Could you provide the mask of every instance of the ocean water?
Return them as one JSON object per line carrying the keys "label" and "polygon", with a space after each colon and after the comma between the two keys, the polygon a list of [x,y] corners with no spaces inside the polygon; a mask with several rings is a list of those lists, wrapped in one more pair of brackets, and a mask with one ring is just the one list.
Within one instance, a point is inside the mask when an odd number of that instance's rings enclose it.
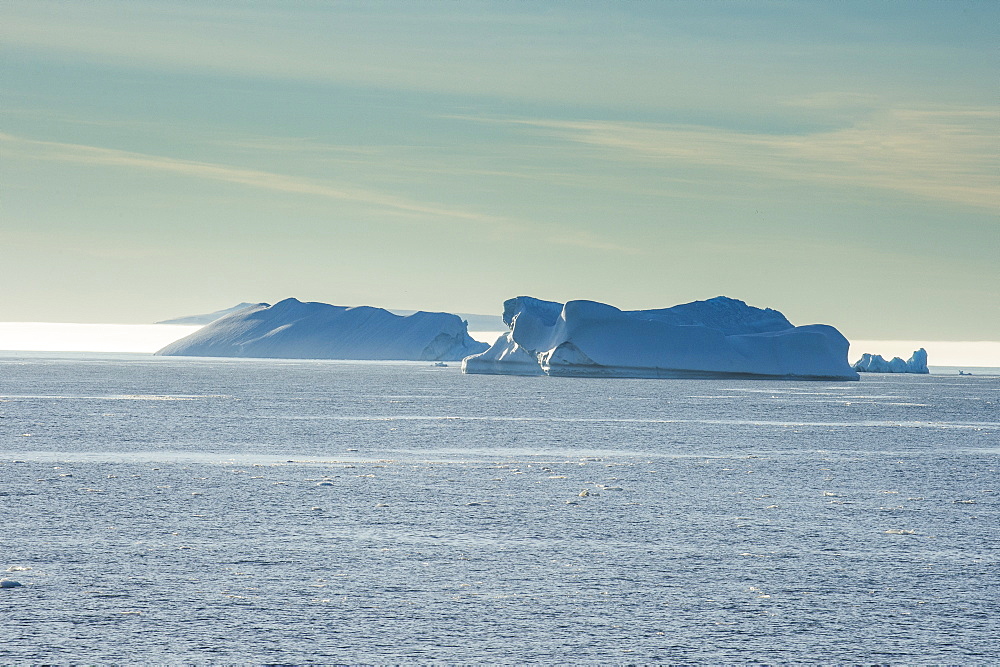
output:
{"label": "ocean water", "polygon": [[456,365],[155,358],[146,356],[54,357],[0,356],[0,575],[23,585],[0,590],[0,662],[201,663],[788,663],[995,664],[1000,662],[1000,377],[867,375],[856,383],[532,378],[462,375]]}

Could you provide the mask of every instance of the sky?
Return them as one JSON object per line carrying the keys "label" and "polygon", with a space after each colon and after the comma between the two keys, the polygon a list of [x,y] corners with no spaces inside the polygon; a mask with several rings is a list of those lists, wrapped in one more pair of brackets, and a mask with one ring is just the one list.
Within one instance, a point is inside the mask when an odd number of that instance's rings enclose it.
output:
{"label": "sky", "polygon": [[552,300],[591,299],[630,309],[662,307],[722,295],[781,310],[794,324],[831,323],[852,339],[1000,341],[1000,3],[990,1],[686,2],[185,2],[169,0],[61,2],[4,0],[0,13],[0,321],[147,323],[254,302],[296,298],[337,304],[495,314],[516,294]]}

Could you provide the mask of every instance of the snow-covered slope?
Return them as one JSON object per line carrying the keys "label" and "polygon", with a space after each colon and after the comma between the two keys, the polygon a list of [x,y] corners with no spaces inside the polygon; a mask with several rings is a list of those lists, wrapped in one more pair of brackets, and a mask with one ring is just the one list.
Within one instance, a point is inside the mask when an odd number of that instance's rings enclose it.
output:
{"label": "snow-covered slope", "polygon": [[205,314],[181,317],[157,322],[158,324],[197,325],[205,325],[232,313],[252,307],[263,306],[270,305],[265,303],[251,303],[245,302],[229,308]]}
{"label": "snow-covered slope", "polygon": [[857,380],[859,375],[847,363],[848,340],[833,327],[826,325],[793,326],[779,311],[752,307],[739,300],[721,297],[656,310],[624,311],[602,303],[580,300],[563,304],[519,296],[504,303],[504,320],[510,329],[487,352],[463,360],[463,370],[467,373],[617,377],[741,377]]}
{"label": "snow-covered slope", "polygon": [[419,312],[403,317],[375,307],[344,307],[315,302],[302,302],[290,297],[272,306],[261,305],[241,310],[220,319],[160,350],[157,355],[236,357],[442,361],[455,360],[481,352],[489,346],[471,339],[463,321],[454,314]]}
{"label": "snow-covered slope", "polygon": [[927,362],[927,352],[923,347],[913,352],[908,360],[904,361],[899,357],[895,357],[890,361],[886,361],[881,355],[863,354],[861,359],[852,366],[857,372],[882,373],[904,373],[925,374],[929,373]]}

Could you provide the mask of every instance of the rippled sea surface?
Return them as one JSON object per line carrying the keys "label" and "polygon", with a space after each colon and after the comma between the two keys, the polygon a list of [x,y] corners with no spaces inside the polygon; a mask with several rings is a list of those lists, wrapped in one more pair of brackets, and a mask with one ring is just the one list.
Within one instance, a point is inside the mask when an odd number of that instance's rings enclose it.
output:
{"label": "rippled sea surface", "polygon": [[0,662],[685,663],[821,662],[997,664],[1000,660],[1000,378],[980,375],[868,376],[855,383],[466,377],[453,365],[115,357],[95,358],[0,357],[0,576],[24,585],[0,590]]}

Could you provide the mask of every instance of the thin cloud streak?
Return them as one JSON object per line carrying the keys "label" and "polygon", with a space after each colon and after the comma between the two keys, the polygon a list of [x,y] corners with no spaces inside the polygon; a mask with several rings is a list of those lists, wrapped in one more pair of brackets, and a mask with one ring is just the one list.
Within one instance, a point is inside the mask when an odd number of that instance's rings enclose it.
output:
{"label": "thin cloud streak", "polygon": [[[0,144],[6,144],[5,152],[8,156],[16,153],[28,158],[79,164],[139,168],[176,174],[182,176],[230,183],[283,193],[315,196],[370,205],[396,213],[432,216],[441,219],[480,224],[500,234],[538,235],[539,229],[506,218],[433,203],[415,201],[389,194],[354,188],[334,187],[314,180],[271,172],[241,168],[218,164],[191,161],[99,147],[28,139],[0,132]],[[625,254],[643,254],[640,250],[602,240],[577,231],[550,228],[545,238],[547,243],[605,251],[613,251]]]}
{"label": "thin cloud streak", "polygon": [[370,204],[385,208],[481,223],[496,224],[506,222],[499,217],[432,204],[418,202],[387,194],[352,188],[337,188],[315,181],[276,173],[201,162],[190,161],[98,147],[26,139],[0,133],[0,141],[16,146],[21,145],[35,150],[23,153],[28,157],[82,164],[142,168],[173,173],[183,176],[226,182],[285,193],[313,195],[335,199]]}
{"label": "thin cloud streak", "polygon": [[1000,157],[996,149],[995,127],[1000,119],[1000,113],[993,109],[958,109],[937,111],[901,110],[886,112],[846,128],[804,135],[778,135],[746,133],[694,125],[629,123],[608,121],[565,121],[537,119],[490,119],[466,117],[470,120],[526,126],[546,130],[565,141],[608,149],[620,158],[663,164],[692,164],[743,170],[767,177],[857,187],[872,187],[977,207],[995,208],[1000,202]]}

